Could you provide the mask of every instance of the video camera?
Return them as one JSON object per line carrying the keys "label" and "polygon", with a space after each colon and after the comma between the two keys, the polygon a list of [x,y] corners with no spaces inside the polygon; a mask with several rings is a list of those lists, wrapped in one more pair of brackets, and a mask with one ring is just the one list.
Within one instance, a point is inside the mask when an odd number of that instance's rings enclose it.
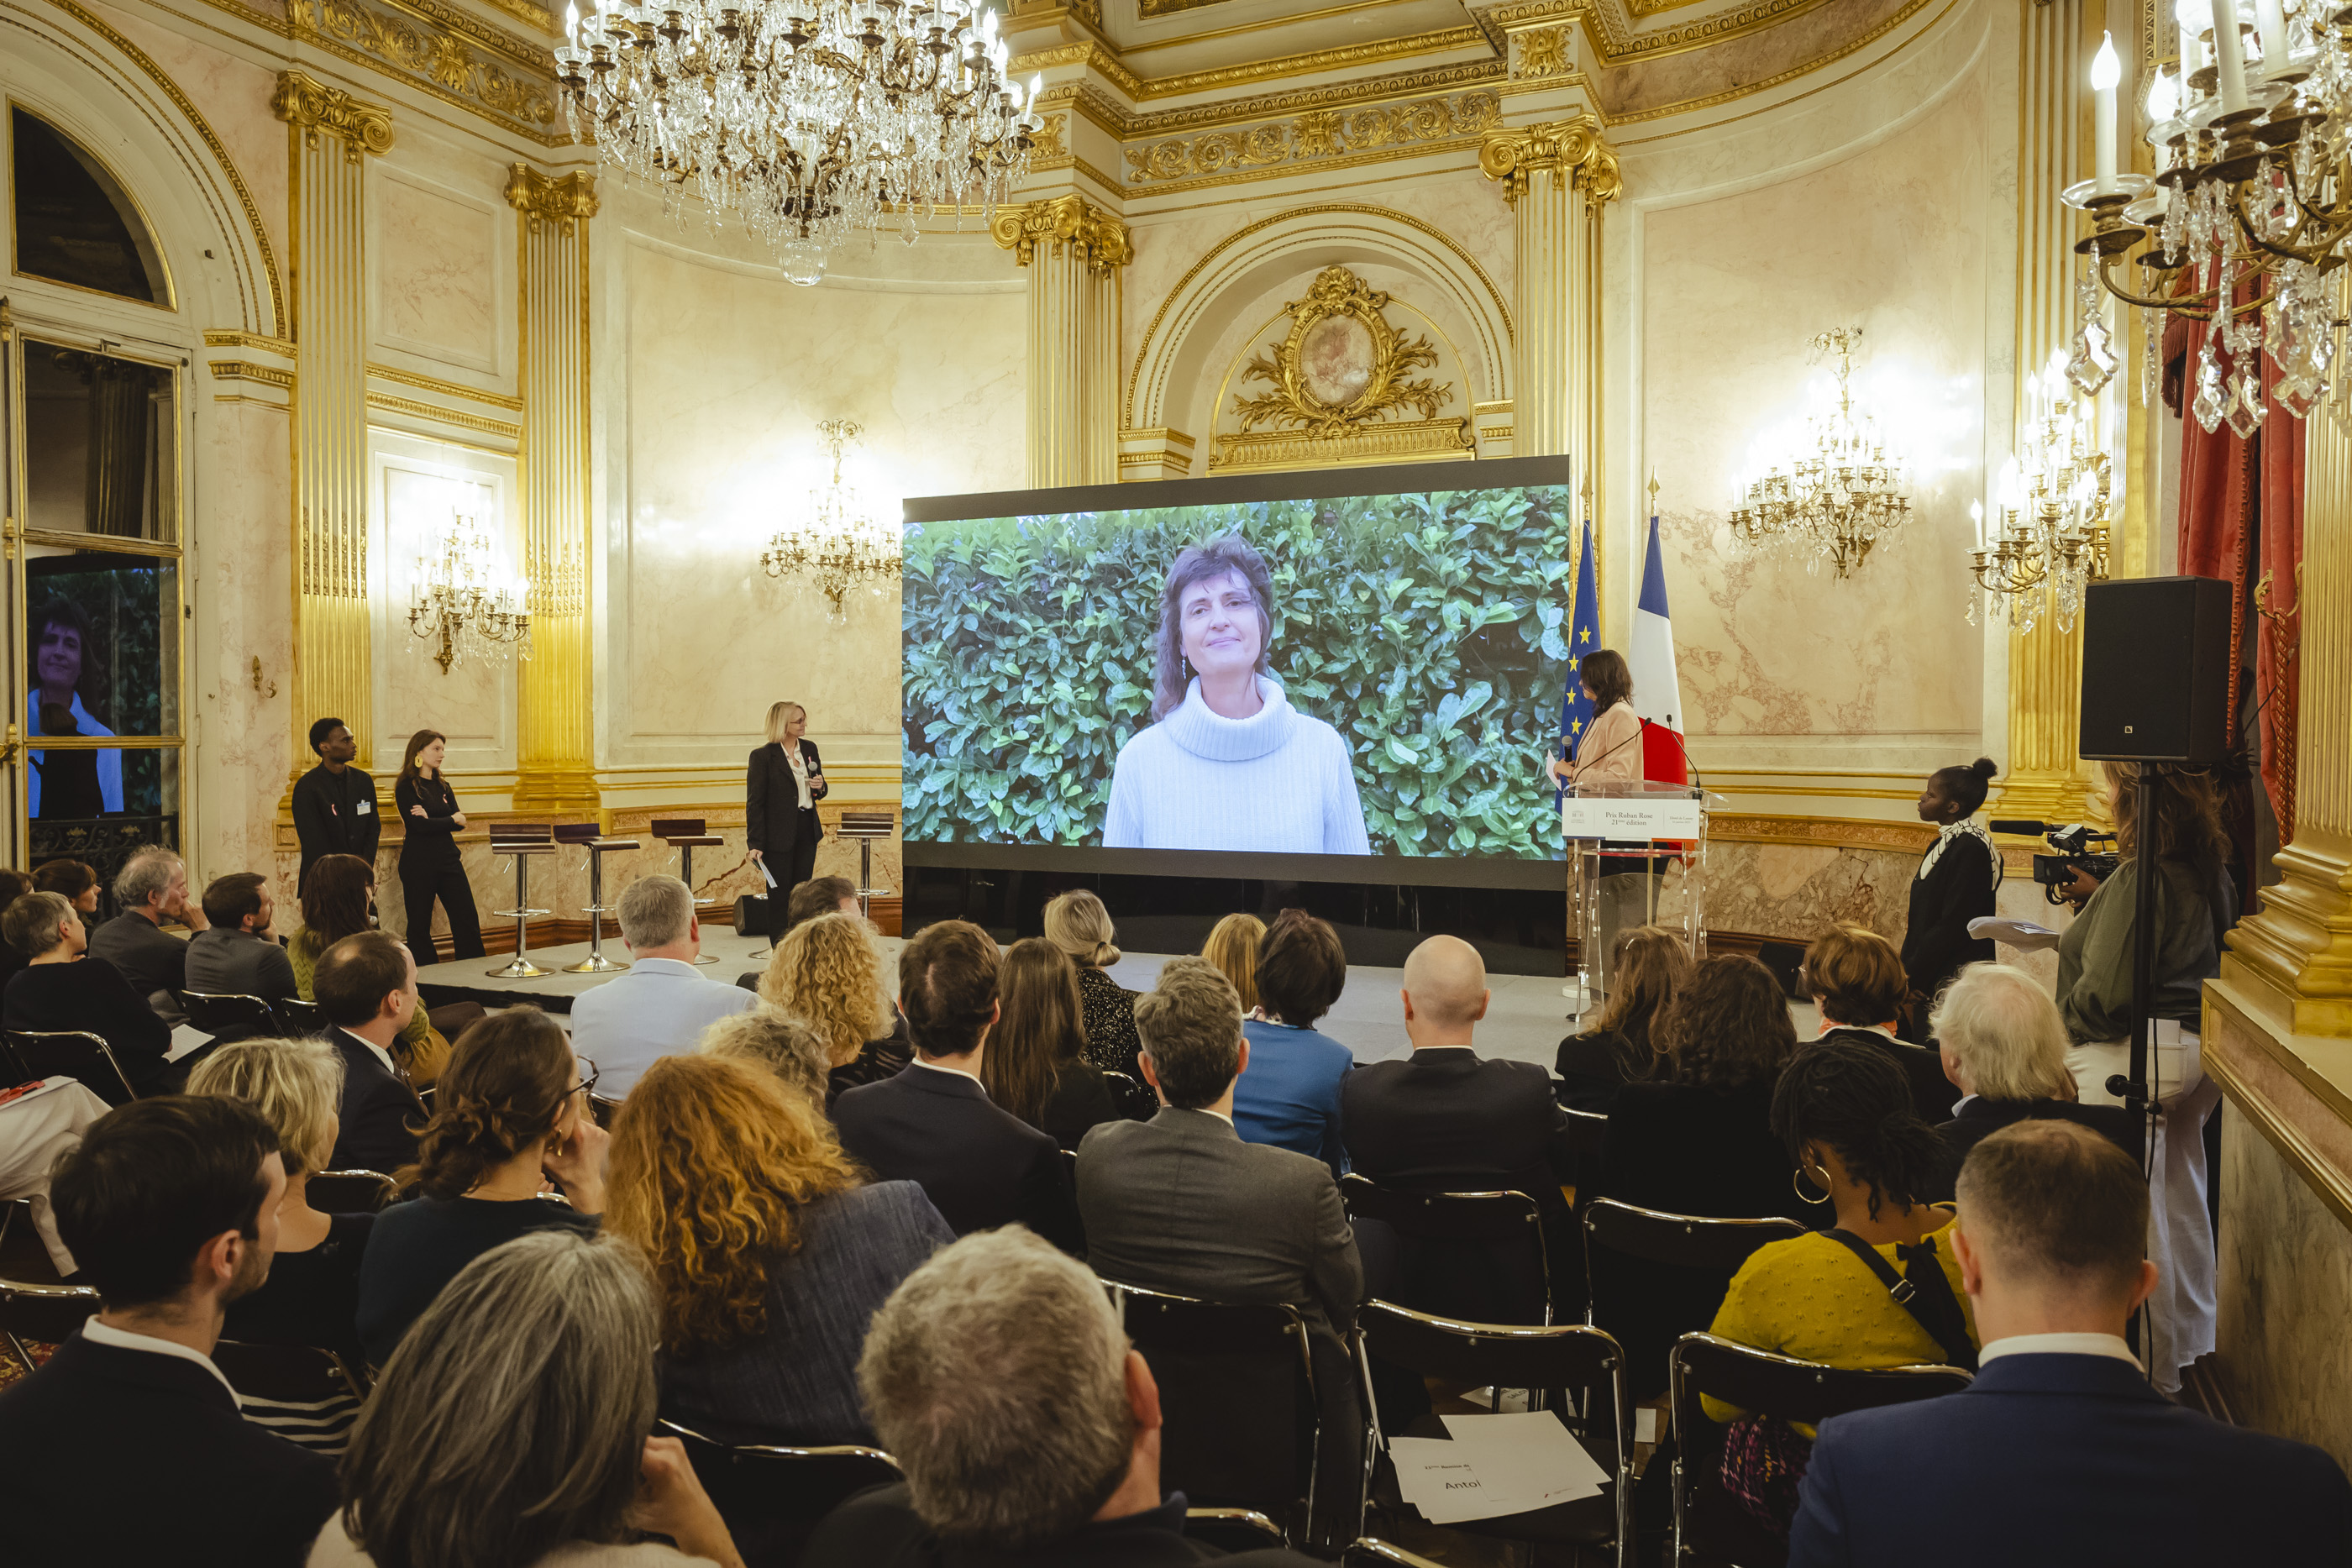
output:
{"label": "video camera", "polygon": [[2045,887],[2045,901],[2053,905],[2064,903],[2058,890],[2071,883],[2077,869],[2102,882],[2113,874],[2120,863],[2120,856],[2113,852],[2090,852],[2093,843],[2115,844],[2116,834],[2098,831],[2081,824],[2061,826],[2032,820],[1993,820],[1990,825],[1993,831],[2042,838],[2058,853],[2032,856],[2032,881]]}

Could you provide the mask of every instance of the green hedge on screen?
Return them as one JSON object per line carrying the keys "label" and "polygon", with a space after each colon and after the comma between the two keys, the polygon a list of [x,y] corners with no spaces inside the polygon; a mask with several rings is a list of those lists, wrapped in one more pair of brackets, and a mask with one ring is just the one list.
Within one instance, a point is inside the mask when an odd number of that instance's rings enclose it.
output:
{"label": "green hedge on screen", "polygon": [[910,841],[1098,844],[1118,747],[1148,722],[1159,600],[1168,565],[1184,546],[1235,531],[1267,558],[1276,601],[1270,664],[1297,706],[1332,724],[1350,744],[1373,852],[1548,858],[1558,840],[1536,831],[1552,804],[1539,760],[1557,737],[1575,524],[1566,492],[1544,488],[1281,502],[929,524],[908,530],[904,568],[905,820]]}

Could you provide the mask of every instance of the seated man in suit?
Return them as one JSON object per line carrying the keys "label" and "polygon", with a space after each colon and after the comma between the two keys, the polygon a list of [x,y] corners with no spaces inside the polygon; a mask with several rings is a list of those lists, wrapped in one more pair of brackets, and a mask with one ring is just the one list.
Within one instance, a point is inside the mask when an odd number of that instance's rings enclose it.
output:
{"label": "seated man in suit", "polygon": [[2092,1128],[2137,1158],[2140,1144],[2137,1120],[2120,1106],[2078,1103],[2076,1083],[2068,1065],[2069,1036],[2056,1003],[2041,983],[2021,968],[1999,964],[1972,964],[1945,988],[1936,1004],[1930,1027],[1948,1079],[1963,1092],[1950,1120],[1937,1128],[1950,1153],[1954,1172],[1977,1143],[2000,1128],[2028,1119],[2065,1119]]}
{"label": "seated man in suit", "polygon": [[1899,1563],[1905,1568],[1959,1568],[2000,1562],[2007,1568],[2060,1568],[2085,1563],[2312,1563],[2352,1561],[2352,1486],[2331,1457],[2313,1447],[2216,1422],[2155,1392],[2123,1338],[2130,1315],[2157,1285],[2157,1266],[2142,1258],[2148,1217],[2147,1186],[2136,1162],[2095,1132],[2066,1121],[2029,1120],[1992,1134],[1974,1147],[1959,1176],[1955,1251],[1981,1337],[1980,1373],[1969,1389],[1933,1400],[1833,1416],[1822,1424],[1805,1474],[1788,1559],[1792,1568]]}
{"label": "seated man in suit", "polygon": [[1085,1247],[1060,1149],[1051,1137],[991,1103],[978,1072],[988,1033],[998,1018],[999,949],[983,930],[962,921],[928,925],[901,951],[900,1001],[911,1030],[916,1060],[893,1078],[848,1090],[835,1102],[833,1117],[844,1148],[885,1181],[908,1178],[922,1186],[936,1208],[958,1235],[1021,1222],[1076,1255]]}
{"label": "seated man in suit", "polygon": [[298,1568],[339,1500],[333,1462],[243,1418],[234,1392],[210,1359],[228,1303],[259,1288],[269,1273],[287,1179],[272,1124],[246,1103],[225,1097],[165,1096],[133,1102],[102,1116],[58,1166],[50,1188],[60,1233],[104,1304],[41,1368],[0,1395],[0,1528],[9,1562],[30,1564],[161,1563]]}
{"label": "seated man in suit", "polygon": [[633,956],[629,970],[577,996],[569,1017],[574,1054],[596,1064],[599,1093],[624,1099],[648,1067],[665,1055],[690,1053],[705,1027],[758,1005],[756,998],[732,986],[706,978],[694,962],[700,950],[700,931],[690,889],[676,876],[654,875],[633,881],[619,896],[618,912],[621,934]]}
{"label": "seated man in suit", "polygon": [[288,951],[271,933],[275,906],[266,878],[256,873],[236,873],[215,879],[205,891],[202,908],[209,926],[190,938],[185,953],[184,988],[201,993],[256,996],[268,1002],[299,995],[298,984]]}
{"label": "seated man in suit", "polygon": [[1155,988],[1134,1004],[1142,1071],[1161,1100],[1163,1109],[1149,1123],[1120,1121],[1097,1125],[1084,1136],[1077,1158],[1078,1198],[1093,1265],[1103,1280],[1224,1302],[1281,1302],[1297,1307],[1310,1329],[1323,1422],[1321,1498],[1353,1497],[1360,1454],[1358,1403],[1343,1343],[1362,1296],[1363,1269],[1335,1179],[1320,1159],[1274,1145],[1244,1142],[1232,1123],[1234,1086],[1250,1064],[1238,996],[1223,973],[1203,958],[1181,957],[1166,965]]}
{"label": "seated man in suit", "polygon": [[338,1137],[330,1161],[333,1169],[370,1169],[386,1174],[416,1161],[417,1137],[427,1117],[404,1068],[391,1055],[394,1045],[417,1004],[416,967],[408,946],[385,932],[370,930],[341,939],[320,953],[313,976],[314,998],[331,1026],[326,1037],[344,1063]]}
{"label": "seated man in suit", "polygon": [[206,930],[209,923],[199,904],[190,898],[186,869],[179,855],[161,846],[147,845],[132,852],[117,876],[112,888],[122,912],[89,931],[89,951],[110,963],[170,1025],[186,1022],[176,994],[185,988],[186,940],[162,930],[166,922],[181,924],[192,934]]}
{"label": "seated man in suit", "polygon": [[[1409,1058],[1370,1064],[1349,1073],[1341,1084],[1342,1125],[1355,1172],[1386,1187],[1414,1192],[1517,1190],[1535,1199],[1544,1211],[1554,1273],[1567,1290],[1579,1241],[1560,1186],[1568,1162],[1567,1117],[1553,1097],[1549,1075],[1534,1062],[1481,1059],[1473,1049],[1473,1031],[1488,1009],[1487,975],[1476,949],[1455,936],[1439,936],[1421,943],[1406,959],[1402,997],[1406,1030],[1414,1048]],[[1505,1259],[1479,1242],[1403,1244],[1395,1258],[1396,1280],[1391,1288],[1372,1251],[1391,1240],[1384,1227],[1359,1226],[1358,1239],[1381,1294],[1418,1309],[1487,1322],[1541,1322],[1540,1281],[1526,1268],[1528,1249],[1515,1246]]]}
{"label": "seated man in suit", "polygon": [[966,1238],[942,1249],[902,1281],[874,1317],[858,1366],[859,1384],[877,1432],[908,1479],[853,1495],[819,1525],[800,1560],[804,1568],[939,1568],[977,1560],[1037,1568],[1118,1563],[1141,1568],[1223,1561],[1241,1568],[1307,1568],[1313,1560],[1279,1549],[1228,1556],[1183,1535],[1184,1500],[1160,1487],[1160,1405],[1152,1370],[1131,1346],[1097,1279],[1084,1267],[1017,1228]]}
{"label": "seated man in suit", "polygon": [[1846,1038],[1884,1051],[1903,1069],[1912,1088],[1915,1113],[1932,1126],[1949,1119],[1958,1093],[1945,1074],[1936,1051],[1902,1041],[1895,1033],[1908,989],[1908,978],[1896,946],[1876,932],[1851,924],[1838,924],[1824,932],[1807,947],[1800,978],[1818,1007],[1822,1026],[1818,1039]]}

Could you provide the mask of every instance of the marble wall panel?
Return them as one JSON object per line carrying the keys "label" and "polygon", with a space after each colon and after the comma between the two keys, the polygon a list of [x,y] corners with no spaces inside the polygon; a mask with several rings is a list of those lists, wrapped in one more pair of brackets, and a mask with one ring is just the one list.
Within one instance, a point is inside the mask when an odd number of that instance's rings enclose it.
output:
{"label": "marble wall panel", "polygon": [[371,671],[375,715],[372,772],[383,779],[396,772],[411,733],[426,727],[442,731],[448,745],[447,766],[458,775],[515,767],[513,663],[463,658],[445,673],[436,661],[437,640],[418,638],[408,624],[406,614],[427,574],[419,558],[439,558],[457,511],[476,518],[492,542],[491,581],[507,586],[515,604],[523,602],[514,497],[515,459],[383,430],[372,431],[373,452],[371,502],[378,623]]}
{"label": "marble wall panel", "polygon": [[2352,1347],[2343,1333],[2346,1302],[2352,1300],[2352,1233],[2235,1104],[2224,1103],[2220,1176],[2217,1355],[2234,1418],[2242,1425],[2319,1445],[2347,1467],[2352,1461]]}
{"label": "marble wall panel", "polygon": [[207,403],[200,407],[197,473],[186,593],[195,612],[187,649],[191,750],[182,786],[193,791],[194,819],[186,852],[196,880],[248,869],[279,875],[277,897],[291,899],[295,862],[278,867],[274,852],[276,807],[288,788],[293,758],[291,573],[288,539],[289,509],[289,415],[256,403]]}
{"label": "marble wall panel", "polygon": [[1907,922],[1908,882],[1917,864],[1916,854],[1868,848],[1717,841],[1709,846],[1707,872],[1707,924],[1711,929],[1768,936],[1781,941],[1806,943],[1830,925],[1857,924],[1900,943]]}
{"label": "marble wall panel", "polygon": [[501,236],[511,236],[511,219],[484,201],[460,196],[386,167],[373,183],[376,227],[371,248],[374,290],[373,326],[382,343],[446,362],[494,373],[499,330],[493,290],[499,274],[497,246]]}

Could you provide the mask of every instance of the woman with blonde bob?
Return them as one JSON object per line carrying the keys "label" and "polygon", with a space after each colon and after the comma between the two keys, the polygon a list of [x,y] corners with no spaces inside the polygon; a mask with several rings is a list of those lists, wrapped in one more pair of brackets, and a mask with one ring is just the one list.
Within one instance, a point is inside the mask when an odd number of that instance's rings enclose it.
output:
{"label": "woman with blonde bob", "polygon": [[[472,1260],[421,1317],[381,1375],[341,1467],[343,1508],[328,1521],[309,1558],[310,1568],[673,1568],[696,1563],[741,1568],[743,1560],[676,1437],[651,1437],[658,1396],[653,1356],[657,1312],[639,1259],[624,1244],[556,1230],[516,1239]],[[677,1546],[637,1540],[640,1532],[668,1536]]]}
{"label": "woman with blonde bob", "polygon": [[763,1004],[714,1021],[698,1037],[696,1049],[700,1054],[743,1062],[767,1071],[790,1091],[817,1105],[825,1103],[830,1062],[826,1041],[821,1033],[804,1019]]}
{"label": "woman with blonde bob", "polygon": [[1068,956],[1076,967],[1088,1060],[1101,1070],[1121,1071],[1141,1082],[1137,1059],[1140,1049],[1133,1020],[1134,993],[1122,988],[1105,971],[1123,956],[1114,942],[1115,927],[1100,897],[1089,890],[1076,889],[1061,894],[1046,904],[1043,917],[1044,938]]}
{"label": "woman with blonde bob", "polygon": [[822,1116],[768,1073],[743,1063],[702,1055],[663,1058],[633,1089],[614,1129],[608,1198],[608,1228],[640,1246],[649,1259],[659,1301],[664,1415],[719,1441],[801,1444],[870,1443],[873,1437],[858,1401],[855,1370],[866,1322],[899,1281],[953,1236],[919,1185],[904,1180],[866,1185]]}
{"label": "woman with blonde bob", "polygon": [[815,1029],[825,1044],[829,1072],[828,1103],[845,1089],[895,1075],[912,1057],[891,1030],[896,1019],[884,988],[882,958],[869,925],[856,916],[837,913],[819,916],[793,928],[776,947],[758,985],[758,996],[770,1007],[801,1019]]}
{"label": "woman with blonde bob", "polygon": [[773,879],[772,891],[764,902],[769,913],[769,927],[762,934],[773,940],[780,932],[791,890],[812,876],[816,848],[823,833],[815,806],[829,790],[816,746],[804,738],[808,716],[803,705],[787,699],[771,705],[763,726],[767,743],[750,754],[747,779],[746,839],[751,860],[763,863]]}
{"label": "woman with blonde bob", "polygon": [[1245,1015],[1259,1005],[1256,979],[1257,954],[1266,926],[1254,915],[1240,913],[1223,917],[1213,929],[1200,955],[1218,968],[1234,987]]}

